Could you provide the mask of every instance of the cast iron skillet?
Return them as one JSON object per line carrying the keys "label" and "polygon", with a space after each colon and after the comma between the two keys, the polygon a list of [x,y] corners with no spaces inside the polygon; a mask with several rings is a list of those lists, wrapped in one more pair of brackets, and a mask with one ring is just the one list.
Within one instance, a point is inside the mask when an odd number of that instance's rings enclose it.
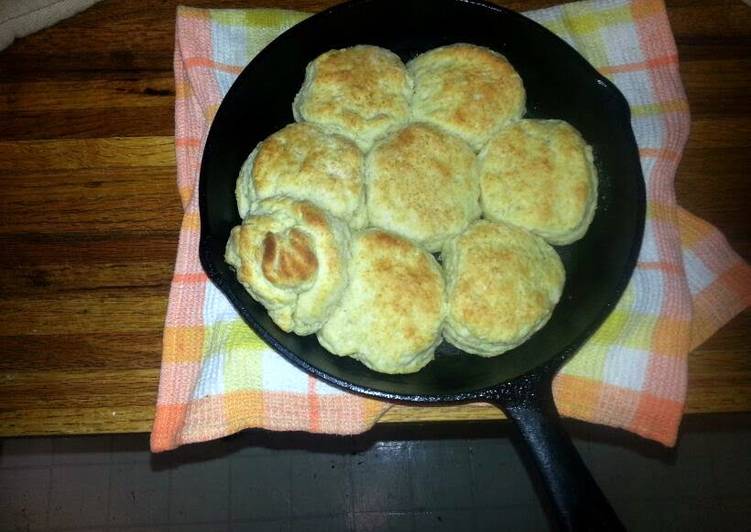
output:
{"label": "cast iron skillet", "polygon": [[[645,211],[645,189],[627,103],[621,93],[568,45],[541,26],[516,13],[478,1],[446,0],[356,0],[317,14],[284,33],[261,52],[240,75],[219,107],[207,140],[200,174],[201,261],[209,277],[231,302],[254,331],[292,363],[330,384],[369,396],[426,405],[483,400],[501,407],[519,430],[546,485],[560,527],[571,529],[620,527],[620,523],[563,430],[552,399],[551,380],[558,369],[599,326],[618,301],[632,273],[642,239]],[[445,343],[438,349],[436,360],[413,375],[387,375],[373,372],[355,360],[329,355],[312,336],[300,337],[282,332],[269,318],[267,312],[246,293],[222,259],[230,229],[241,221],[235,208],[234,187],[240,167],[255,144],[293,120],[290,105],[302,82],[307,63],[326,50],[360,44],[374,44],[393,50],[406,61],[425,50],[455,42],[468,42],[492,48],[505,55],[522,75],[527,93],[528,116],[564,119],[578,128],[594,150],[600,181],[597,213],[586,237],[572,245],[558,248],[568,274],[562,298],[548,324],[520,347],[491,360],[463,354]]]}

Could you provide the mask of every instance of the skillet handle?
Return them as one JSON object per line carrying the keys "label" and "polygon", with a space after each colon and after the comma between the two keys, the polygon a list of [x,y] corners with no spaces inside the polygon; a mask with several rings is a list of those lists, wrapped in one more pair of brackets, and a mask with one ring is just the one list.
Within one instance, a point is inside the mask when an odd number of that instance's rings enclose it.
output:
{"label": "skillet handle", "polygon": [[553,400],[551,382],[545,378],[535,383],[526,383],[535,389],[517,390],[493,398],[493,402],[501,407],[519,432],[536,468],[542,476],[545,490],[552,504],[558,528],[568,531],[616,531],[625,529],[605,496],[595,481],[563,427]]}

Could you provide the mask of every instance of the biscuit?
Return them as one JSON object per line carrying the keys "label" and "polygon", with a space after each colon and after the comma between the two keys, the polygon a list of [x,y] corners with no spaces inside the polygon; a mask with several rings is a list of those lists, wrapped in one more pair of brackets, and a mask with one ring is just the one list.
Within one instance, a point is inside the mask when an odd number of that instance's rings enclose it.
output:
{"label": "biscuit", "polygon": [[366,157],[365,174],[367,210],[370,223],[413,240],[432,252],[439,251],[446,239],[461,232],[469,223],[480,216],[479,197],[479,183],[475,169],[475,154],[468,145],[459,139],[427,124],[411,124],[377,143]]}
{"label": "biscuit", "polygon": [[349,284],[334,312],[318,333],[318,339],[325,348],[334,354],[353,357],[375,371],[392,374],[416,372],[433,359],[435,349],[441,340],[440,330],[446,313],[445,290],[441,269],[434,257],[409,241],[378,229],[369,229],[354,235],[352,245],[352,255],[349,267]]}
{"label": "biscuit", "polygon": [[311,202],[348,222],[351,227],[360,228],[367,224],[364,200],[363,171],[364,156],[359,148],[350,140],[340,136],[329,134],[312,125],[295,123],[289,125],[265,139],[254,149],[241,169],[236,186],[236,197],[240,216],[245,219],[255,202],[278,195]]}
{"label": "biscuit", "polygon": [[414,120],[432,123],[462,138],[477,151],[496,130],[521,117],[525,111],[526,96],[522,80],[511,64],[500,54],[484,47],[460,43],[434,49],[420,55],[408,63],[407,67],[414,80],[414,93],[412,103]]}
{"label": "biscuit", "polygon": [[593,218],[597,201],[597,174],[593,161],[592,151],[575,128],[561,120],[522,120],[496,134],[478,156],[478,169],[481,187],[481,203],[485,216],[491,220],[507,222],[534,232],[553,244],[562,245],[576,241],[585,234]]}
{"label": "biscuit", "polygon": [[466,352],[488,357],[498,355],[524,342],[547,322],[560,297],[565,280],[565,271],[557,252],[542,239],[526,231],[509,225],[480,220],[472,225],[462,234],[448,242],[442,254],[447,285],[448,313],[443,333],[446,340]]}
{"label": "biscuit", "polygon": [[225,261],[235,268],[238,281],[242,284],[252,297],[266,307],[272,320],[283,330],[301,335],[310,334],[317,331],[333,310],[347,283],[347,263],[351,238],[347,224],[308,202],[299,202],[283,196],[260,201],[252,214],[239,226],[232,229],[225,251]]}
{"label": "biscuit", "polygon": [[410,115],[410,102],[413,86],[412,81],[401,59],[391,51],[374,46],[360,45],[349,48],[328,51],[315,59],[307,67],[304,82],[293,103],[293,113],[296,120],[314,123],[329,131],[343,135],[355,141],[363,150],[367,150],[377,138],[406,123]]}

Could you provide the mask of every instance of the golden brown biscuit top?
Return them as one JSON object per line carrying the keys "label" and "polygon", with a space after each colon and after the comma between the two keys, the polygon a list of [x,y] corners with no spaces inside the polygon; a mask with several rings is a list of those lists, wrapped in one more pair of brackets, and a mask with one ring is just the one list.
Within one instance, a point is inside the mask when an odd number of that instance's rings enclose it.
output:
{"label": "golden brown biscuit top", "polygon": [[261,198],[266,197],[278,187],[281,181],[283,186],[301,186],[312,183],[320,188],[333,187],[349,193],[355,196],[360,192],[361,183],[359,174],[362,163],[362,154],[355,144],[343,137],[332,137],[307,124],[290,124],[264,141],[259,150],[254,162],[253,175],[254,184]]}
{"label": "golden brown biscuit top", "polygon": [[391,126],[398,125],[409,117],[409,100],[412,89],[412,82],[401,59],[392,52],[379,47],[362,45],[344,49],[326,52],[313,61],[306,75],[306,81],[295,107],[301,118],[325,127],[331,127],[336,132],[354,138],[362,147],[369,147],[375,137],[385,133]]}
{"label": "golden brown biscuit top", "polygon": [[238,279],[252,296],[267,308],[272,319],[284,330],[304,335],[316,332],[326,320],[347,284],[347,259],[349,255],[350,233],[345,223],[309,202],[301,202],[285,196],[276,196],[258,202],[254,211],[238,226],[232,229],[225,251],[225,261],[236,269]]}
{"label": "golden brown biscuit top", "polygon": [[436,260],[422,248],[407,240],[379,229],[369,229],[356,235],[353,240],[349,274],[350,282],[335,312],[318,334],[323,344],[335,353],[353,356],[372,368],[389,373],[402,373],[415,371],[432,359],[432,350],[440,339],[440,328],[446,313],[445,286],[441,270]]}
{"label": "golden brown biscuit top", "polygon": [[489,341],[501,341],[512,343],[520,338],[547,316],[559,299],[565,276],[562,264],[556,252],[539,237],[505,224],[498,224],[486,221],[478,221],[456,239],[449,276],[449,311],[452,321],[463,324],[475,335]]}
{"label": "golden brown biscuit top", "polygon": [[287,196],[300,200],[308,200],[357,226],[353,219],[364,207],[362,170],[364,155],[354,142],[342,136],[328,133],[313,125],[296,123],[286,126],[263,141],[251,155],[252,162],[247,176],[242,171],[237,185],[238,203],[241,216],[246,216],[253,202],[276,196]]}
{"label": "golden brown biscuit top", "polygon": [[318,269],[318,261],[315,254],[311,248],[310,238],[297,228],[293,228],[283,233],[277,233],[267,232],[263,240],[262,267],[263,274],[272,283],[278,286],[287,288],[296,287],[309,283],[314,277]]}
{"label": "golden brown biscuit top", "polygon": [[568,243],[568,234],[580,236],[578,229],[584,221],[588,224],[596,198],[596,174],[590,149],[576,130],[564,121],[554,120],[522,120],[508,128],[502,130],[490,140],[479,156],[479,169],[483,208],[486,215],[492,219],[510,222],[537,233],[554,243]]}
{"label": "golden brown biscuit top", "polygon": [[432,360],[435,348],[441,340],[440,332],[446,314],[445,285],[441,269],[434,257],[410,241],[378,229],[368,229],[353,236],[348,272],[349,283],[336,309],[318,333],[318,337],[324,347],[333,353],[343,356],[352,356],[373,370],[393,374],[410,373],[418,370]]}
{"label": "golden brown biscuit top", "polygon": [[[434,267],[430,256],[412,243],[381,230],[370,230],[362,235],[356,242],[357,258],[365,262],[366,266],[361,269],[363,283],[376,287],[373,294],[373,305],[379,309],[379,315],[387,315],[392,313],[395,318],[403,317],[406,313],[417,316],[423,313],[427,321],[440,314],[443,304],[443,292],[437,288],[442,282]],[[411,340],[417,333],[415,327],[411,327],[408,336]],[[426,331],[425,339],[430,340],[430,331]]]}
{"label": "golden brown biscuit top", "polygon": [[491,133],[507,122],[522,116],[525,105],[525,94],[522,80],[508,61],[502,56],[486,48],[468,44],[457,44],[431,50],[419,56],[408,65],[409,71],[413,74],[415,83],[414,106],[414,117],[419,120],[426,120],[461,136],[477,150]]}
{"label": "golden brown biscuit top", "polygon": [[[357,46],[352,48],[332,51],[324,54],[316,60],[317,73],[316,80],[319,84],[340,87],[346,90],[348,98],[363,105],[378,102],[369,102],[368,97],[384,97],[376,90],[382,86],[398,86],[404,83],[405,77],[401,62],[396,56],[379,48],[370,46]],[[375,80],[374,71],[379,75]]]}
{"label": "golden brown biscuit top", "polygon": [[369,218],[372,224],[408,237],[424,245],[431,251],[437,251],[445,239],[461,231],[471,221],[480,215],[479,200],[479,182],[474,169],[475,155],[469,146],[459,139],[427,124],[414,123],[396,132],[375,146],[366,159],[366,192]]}

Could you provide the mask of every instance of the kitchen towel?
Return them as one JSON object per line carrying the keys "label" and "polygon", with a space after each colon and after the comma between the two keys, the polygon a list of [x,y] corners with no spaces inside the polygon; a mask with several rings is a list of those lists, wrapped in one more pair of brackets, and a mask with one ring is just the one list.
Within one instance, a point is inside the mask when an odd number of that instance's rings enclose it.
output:
{"label": "kitchen towel", "polygon": [[[678,55],[662,0],[592,0],[526,13],[567,41],[619,87],[629,101],[648,194],[648,214],[644,240],[635,274],[619,304],[601,328],[557,376],[554,385],[555,400],[561,415],[627,429],[670,446],[675,443],[685,401],[688,353],[751,302],[751,268],[732,251],[719,231],[677,206],[673,180],[689,130],[689,110],[678,69]],[[199,263],[198,178],[203,144],[212,119],[222,99],[243,67],[270,41],[309,14],[272,9],[208,10],[180,7],[177,12],[175,59],[177,184],[185,212],[165,324],[160,385],[151,445],[154,451],[168,450],[183,444],[214,439],[247,428],[350,434],[368,430],[391,405],[335,389],[302,372],[266,346],[243,322],[231,305],[206,277]]]}

